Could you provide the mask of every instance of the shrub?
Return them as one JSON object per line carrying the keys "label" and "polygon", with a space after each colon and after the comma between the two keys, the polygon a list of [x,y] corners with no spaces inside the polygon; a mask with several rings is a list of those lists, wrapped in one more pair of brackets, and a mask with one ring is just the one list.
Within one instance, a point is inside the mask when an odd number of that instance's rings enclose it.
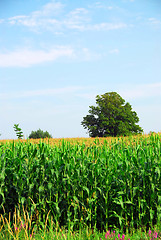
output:
{"label": "shrub", "polygon": [[29,136],[30,140],[32,137],[33,139],[44,138],[52,138],[52,137],[46,130],[45,132],[40,129],[36,130],[38,131],[32,131],[30,135]]}

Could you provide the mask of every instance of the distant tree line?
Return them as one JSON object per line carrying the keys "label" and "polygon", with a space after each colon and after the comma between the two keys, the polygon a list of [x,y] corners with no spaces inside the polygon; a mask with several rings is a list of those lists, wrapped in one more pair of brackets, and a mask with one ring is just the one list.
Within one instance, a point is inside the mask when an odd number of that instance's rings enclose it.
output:
{"label": "distant tree line", "polygon": [[[43,130],[39,129],[36,131],[32,131],[30,135],[29,134],[29,139],[33,138],[32,139],[47,138],[52,138],[52,135],[50,134],[46,131],[44,132]],[[22,130],[19,126],[19,124],[14,124],[14,127],[13,127],[16,133],[16,136],[19,138],[17,139],[21,139],[23,138],[23,134]]]}
{"label": "distant tree line", "polygon": [[[127,136],[133,134],[139,134],[143,132],[143,129],[138,125],[139,119],[136,112],[132,111],[132,107],[129,102],[125,103],[125,101],[118,93],[114,92],[110,92],[102,95],[101,96],[97,95],[96,98],[96,106],[89,106],[89,114],[84,117],[81,125],[86,129],[87,129],[90,137],[101,137],[114,136],[112,137],[121,136]],[[36,131],[32,131],[30,135],[29,134],[29,139],[34,138],[32,139],[45,138],[52,138],[52,135],[45,131],[39,129]],[[18,124],[14,124],[14,129],[19,140],[23,138],[23,133],[21,129]]]}
{"label": "distant tree line", "polygon": [[29,134],[29,139],[30,139],[33,138],[31,139],[45,138],[52,138],[52,134],[51,136],[47,131],[44,132],[43,130],[39,129],[36,131],[32,131],[30,135]]}

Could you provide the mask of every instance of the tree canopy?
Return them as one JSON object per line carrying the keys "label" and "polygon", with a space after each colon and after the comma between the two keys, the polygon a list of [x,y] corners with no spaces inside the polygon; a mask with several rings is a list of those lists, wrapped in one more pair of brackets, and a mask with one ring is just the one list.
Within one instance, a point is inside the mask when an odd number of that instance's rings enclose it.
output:
{"label": "tree canopy", "polygon": [[47,131],[45,132],[40,129],[36,130],[38,131],[32,131],[30,135],[29,134],[29,138],[37,139],[40,138],[52,138],[52,137]]}
{"label": "tree canopy", "polygon": [[142,133],[143,129],[138,125],[135,123],[139,123],[139,119],[136,112],[132,110],[130,103],[125,103],[125,101],[118,93],[114,92],[110,92],[102,95],[101,96],[97,95],[96,98],[96,106],[89,106],[89,115],[86,115],[81,123],[85,129],[87,129],[89,133],[90,137],[94,137],[119,136],[123,135],[126,136],[131,134],[135,134]]}

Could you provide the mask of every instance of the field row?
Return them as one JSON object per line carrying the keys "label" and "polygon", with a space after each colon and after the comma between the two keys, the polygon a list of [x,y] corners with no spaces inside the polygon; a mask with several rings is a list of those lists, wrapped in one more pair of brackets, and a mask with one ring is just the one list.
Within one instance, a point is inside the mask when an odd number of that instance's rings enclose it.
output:
{"label": "field row", "polygon": [[82,226],[89,226],[90,228],[107,229],[116,227],[123,228],[137,228],[140,226],[150,226],[155,224],[161,220],[161,180],[160,176],[161,168],[161,134],[154,135],[124,138],[98,139],[82,140],[82,142],[77,140],[58,140],[57,144],[51,144],[50,138],[48,142],[14,141],[0,141],[0,213],[4,215],[4,208],[6,216],[9,212],[13,213],[15,208],[24,207],[33,218],[36,223],[45,221],[47,214],[49,213],[48,218],[53,218],[55,223],[61,226],[72,226],[75,230]]}

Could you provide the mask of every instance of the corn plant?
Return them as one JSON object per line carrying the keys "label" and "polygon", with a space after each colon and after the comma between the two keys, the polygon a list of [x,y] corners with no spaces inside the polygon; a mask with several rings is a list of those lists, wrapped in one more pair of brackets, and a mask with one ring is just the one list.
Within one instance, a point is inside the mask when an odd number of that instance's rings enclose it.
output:
{"label": "corn plant", "polygon": [[49,142],[41,141],[34,143],[30,140],[24,141],[15,141],[1,142],[0,149],[0,214],[6,215],[10,212],[12,217],[15,208],[24,208],[37,226],[42,227],[49,212],[48,219],[53,219],[53,223],[56,228],[65,227],[74,230],[84,227],[102,230],[115,228],[119,228],[123,231],[130,229],[145,227],[148,228],[158,223],[161,219],[161,180],[160,176],[161,168],[161,134],[152,134],[148,136],[128,137],[113,138],[109,141],[106,139],[96,139],[88,144],[85,142],[80,142],[73,143],[67,140],[60,140],[55,146]]}

